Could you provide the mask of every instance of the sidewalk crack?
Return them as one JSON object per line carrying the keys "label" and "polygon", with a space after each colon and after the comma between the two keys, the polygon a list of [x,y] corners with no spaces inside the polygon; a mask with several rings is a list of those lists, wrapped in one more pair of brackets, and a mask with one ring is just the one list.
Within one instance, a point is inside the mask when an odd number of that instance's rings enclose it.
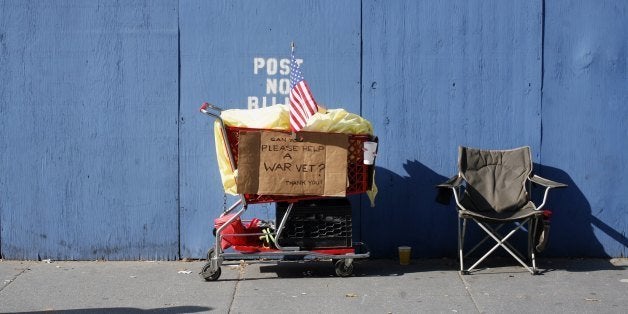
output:
{"label": "sidewalk crack", "polygon": [[460,274],[460,272],[458,272],[458,275],[462,282],[465,288],[465,290],[467,294],[473,303],[478,313],[483,313],[485,312],[481,310],[479,305],[478,303],[471,292],[468,290],[470,290],[470,286],[468,282],[465,280],[464,275]]}
{"label": "sidewalk crack", "polygon": [[28,270],[30,270],[30,266],[28,265],[24,268],[17,274],[12,278],[7,280],[8,281],[7,283],[0,286],[0,293],[15,281],[17,278]]}
{"label": "sidewalk crack", "polygon": [[245,263],[240,263],[238,272],[238,277],[231,296],[231,300],[229,305],[228,308],[228,313],[232,313],[232,308],[235,301],[236,296],[240,282],[244,280],[244,275],[247,264]]}

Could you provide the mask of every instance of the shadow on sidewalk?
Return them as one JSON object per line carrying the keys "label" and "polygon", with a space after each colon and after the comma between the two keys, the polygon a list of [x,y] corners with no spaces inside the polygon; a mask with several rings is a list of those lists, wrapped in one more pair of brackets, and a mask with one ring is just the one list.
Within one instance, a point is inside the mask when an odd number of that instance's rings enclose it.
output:
{"label": "shadow on sidewalk", "polygon": [[[409,273],[456,270],[456,261],[449,259],[424,259],[412,260],[410,265],[399,265],[398,261],[387,259],[369,259],[367,260],[355,261],[353,277],[398,276]],[[282,262],[274,264],[260,266],[260,273],[275,273],[278,278],[328,277],[336,277],[334,266],[331,261],[308,261],[306,262]]]}
{"label": "shadow on sidewalk", "polygon": [[[375,277],[398,276],[413,273],[427,273],[436,272],[458,274],[458,260],[446,258],[435,258],[433,259],[413,259],[410,265],[399,265],[398,261],[387,259],[372,259],[355,262],[355,268],[352,277]],[[614,262],[608,259],[600,258],[540,258],[537,262],[540,271],[539,275],[556,271],[581,272],[588,272],[612,270],[623,270],[628,269],[628,259],[618,259]],[[306,262],[282,262],[264,265],[260,265],[260,273],[274,273],[277,277],[251,278],[246,276],[246,280],[265,279],[298,278],[314,277],[315,278],[336,277],[333,265],[330,261],[308,261]],[[517,264],[511,257],[491,257],[475,272],[479,275],[486,272],[495,273],[528,273],[525,269]]]}
{"label": "shadow on sidewalk", "polygon": [[590,272],[612,270],[624,270],[628,269],[628,260],[624,259],[593,258],[554,258],[550,259],[540,259],[538,263],[542,273],[558,270],[562,270],[570,272]]}
{"label": "shadow on sidewalk", "polygon": [[69,310],[48,310],[42,311],[20,312],[16,312],[22,314],[57,313],[76,314],[91,313],[99,314],[112,313],[116,314],[129,313],[165,313],[169,314],[186,313],[194,313],[211,311],[213,308],[198,306],[173,306],[175,307],[170,307],[151,309],[144,309],[123,307],[103,308],[67,309]]}

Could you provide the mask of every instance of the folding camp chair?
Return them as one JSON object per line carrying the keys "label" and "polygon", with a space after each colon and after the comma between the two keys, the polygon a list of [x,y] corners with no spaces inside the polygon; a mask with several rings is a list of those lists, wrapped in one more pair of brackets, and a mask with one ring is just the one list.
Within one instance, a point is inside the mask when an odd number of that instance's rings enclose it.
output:
{"label": "folding camp chair", "polygon": [[[461,274],[468,274],[497,249],[501,247],[516,259],[526,269],[533,274],[537,273],[535,257],[535,252],[540,245],[534,243],[542,237],[547,242],[547,233],[539,237],[538,226],[543,229],[543,207],[550,189],[562,187],[567,185],[542,178],[536,175],[532,175],[532,165],[530,147],[524,147],[508,150],[483,150],[465,147],[459,147],[458,165],[460,173],[437,187],[452,189],[458,212],[458,250]],[[472,220],[483,230],[488,234],[485,238],[467,252],[463,252],[467,220]],[[528,258],[531,265],[526,264],[524,257],[507,241],[519,230],[528,231]],[[480,247],[480,245],[491,238],[497,243],[482,256],[470,268],[464,269],[464,258]],[[545,187],[542,203],[537,207],[531,200],[529,191],[532,183]],[[513,229],[506,233],[501,232],[502,227],[515,225]]]}

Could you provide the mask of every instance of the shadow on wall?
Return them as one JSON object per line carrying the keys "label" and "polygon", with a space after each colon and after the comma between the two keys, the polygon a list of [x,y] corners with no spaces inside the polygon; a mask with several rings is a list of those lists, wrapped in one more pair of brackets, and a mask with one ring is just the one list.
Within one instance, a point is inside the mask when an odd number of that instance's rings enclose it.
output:
{"label": "shadow on wall", "polygon": [[406,175],[400,175],[383,167],[377,167],[375,176],[378,192],[374,208],[369,207],[368,201],[363,202],[360,220],[360,232],[362,240],[370,247],[372,257],[397,257],[397,246],[412,246],[412,258],[423,257],[454,257],[457,243],[456,236],[456,212],[446,206],[436,203],[436,185],[448,179],[415,160],[409,160],[403,165]]}
{"label": "shadow on wall", "polygon": [[566,172],[560,169],[542,165],[534,164],[535,169],[539,169],[539,174],[549,179],[567,184],[567,188],[550,191],[546,208],[553,211],[552,226],[549,243],[545,255],[567,257],[610,257],[606,252],[594,233],[593,227],[597,228],[615,241],[621,244],[624,248],[628,247],[628,238],[624,235],[593,215],[590,204],[580,189]]}
{"label": "shadow on wall", "polygon": [[[436,185],[448,179],[432,170],[418,161],[414,160],[405,162],[403,168],[408,175],[404,176],[384,168],[376,167],[376,180],[379,191],[376,200],[376,208],[370,208],[367,201],[363,202],[360,219],[360,233],[362,240],[369,246],[373,257],[397,257],[397,246],[405,245],[412,246],[412,258],[427,257],[455,257],[457,248],[456,216],[453,201],[447,206],[436,202],[437,192]],[[628,238],[593,215],[588,200],[568,174],[561,169],[535,164],[538,174],[549,179],[567,184],[568,188],[549,191],[546,208],[553,211],[551,232],[548,245],[541,255],[551,257],[610,257],[595,235],[593,227],[597,228],[624,247],[628,247]],[[471,227],[469,237],[470,242],[482,235]],[[541,193],[533,190],[533,196],[536,204],[540,204]],[[514,241],[525,243],[525,236]]]}

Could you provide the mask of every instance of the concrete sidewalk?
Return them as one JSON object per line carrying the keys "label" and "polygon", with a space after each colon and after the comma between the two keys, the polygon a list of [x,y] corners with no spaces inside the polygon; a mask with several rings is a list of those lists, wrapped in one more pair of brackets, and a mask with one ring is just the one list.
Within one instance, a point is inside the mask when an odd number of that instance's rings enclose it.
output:
{"label": "concrete sidewalk", "polygon": [[331,262],[320,261],[300,262],[223,264],[221,278],[214,282],[206,282],[197,274],[204,262],[54,262],[0,261],[0,312],[131,313],[149,312],[172,313],[216,312],[221,313],[416,313],[420,312],[469,313],[503,313],[507,312],[540,313],[558,312],[573,313],[628,313],[628,259],[548,259],[540,258],[539,263],[542,274],[533,276],[507,259],[490,261],[489,267],[468,276],[459,276],[456,260],[447,259],[413,260],[410,266],[401,266],[394,260],[367,260],[356,263],[353,277],[343,278],[335,277]]}

